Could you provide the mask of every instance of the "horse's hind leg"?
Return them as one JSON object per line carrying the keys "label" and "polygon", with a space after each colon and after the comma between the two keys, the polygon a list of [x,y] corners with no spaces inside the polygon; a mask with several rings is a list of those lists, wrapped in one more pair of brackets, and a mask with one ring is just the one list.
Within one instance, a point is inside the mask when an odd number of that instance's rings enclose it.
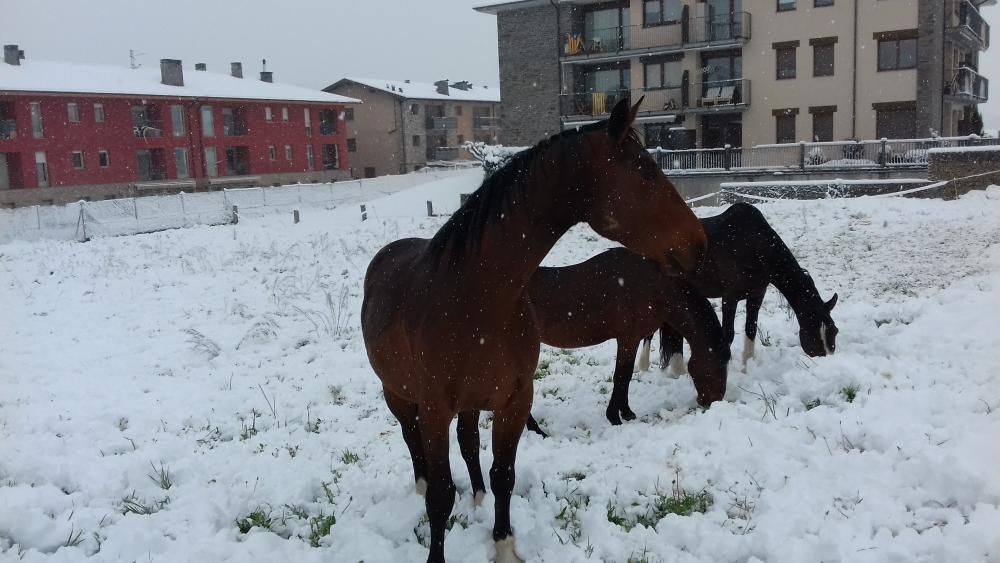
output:
{"label": "horse's hind leg", "polygon": [[459,412],[457,426],[458,440],[462,456],[468,469],[472,486],[474,502],[475,506],[480,506],[485,495],[485,485],[482,474],[479,452],[480,448],[479,421],[479,411]]}
{"label": "horse's hind leg", "polygon": [[444,540],[447,522],[453,508],[455,496],[455,488],[452,478],[449,460],[449,425],[455,413],[423,404],[419,411],[419,430],[426,458],[427,476],[427,488],[425,503],[431,531],[431,539],[428,563],[444,563]]}
{"label": "horse's hind leg", "polygon": [[634,420],[637,416],[628,406],[628,392],[639,342],[626,342],[622,339],[618,339],[618,347],[612,393],[606,413],[608,420],[614,425],[620,425],[623,420]]}
{"label": "horse's hind leg", "polygon": [[496,550],[496,563],[523,563],[522,559],[515,554],[513,532],[510,521],[510,504],[515,481],[515,462],[518,443],[530,413],[532,398],[532,386],[530,382],[526,387],[518,390],[517,395],[501,410],[495,411],[493,427],[493,444],[494,462],[490,471],[491,487],[495,497],[495,523],[493,533]]}
{"label": "horse's hind leg", "polygon": [[660,331],[660,355],[661,369],[666,370],[669,366],[673,375],[676,377],[687,372],[683,354],[683,337],[668,324],[662,324]]}
{"label": "horse's hind leg", "polygon": [[756,338],[758,329],[758,322],[759,314],[765,294],[768,286],[764,286],[762,289],[753,293],[746,299],[746,305],[745,341],[743,351],[743,363],[746,364],[748,360],[754,356]]}
{"label": "horse's hind leg", "polygon": [[408,402],[384,388],[385,400],[389,409],[399,422],[405,442],[410,452],[414,473],[415,487],[418,494],[424,495],[427,488],[427,467],[418,424],[418,405]]}

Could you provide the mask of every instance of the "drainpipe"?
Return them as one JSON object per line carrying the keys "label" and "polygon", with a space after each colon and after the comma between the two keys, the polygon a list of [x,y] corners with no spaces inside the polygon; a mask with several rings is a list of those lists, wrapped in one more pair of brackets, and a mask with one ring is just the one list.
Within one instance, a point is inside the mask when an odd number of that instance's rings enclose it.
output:
{"label": "drainpipe", "polygon": [[852,107],[851,138],[856,140],[857,136],[856,128],[857,122],[857,87],[858,83],[857,76],[858,44],[859,0],[854,0],[854,11],[853,38],[854,44],[852,62]]}
{"label": "drainpipe", "polygon": [[556,56],[558,79],[558,91],[556,103],[560,132],[563,128],[563,124],[561,114],[561,97],[564,93],[563,74],[563,67],[560,61],[562,46],[561,40],[560,19],[561,14],[560,9],[555,0],[548,0],[556,12],[556,35],[555,39],[556,47]]}

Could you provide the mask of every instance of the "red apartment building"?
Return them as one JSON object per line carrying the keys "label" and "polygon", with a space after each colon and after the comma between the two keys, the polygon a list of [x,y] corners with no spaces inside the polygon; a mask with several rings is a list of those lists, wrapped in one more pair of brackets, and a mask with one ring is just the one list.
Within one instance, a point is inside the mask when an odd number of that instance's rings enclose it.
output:
{"label": "red apartment building", "polygon": [[184,191],[308,181],[328,181],[350,178],[344,108],[359,100],[315,90],[273,83],[271,72],[260,72],[260,80],[243,78],[241,63],[232,63],[230,74],[209,73],[204,64],[197,64],[194,71],[185,72],[180,60],[162,59],[159,69],[134,68],[25,60],[17,45],[6,45],[0,71],[0,205],[6,207]]}

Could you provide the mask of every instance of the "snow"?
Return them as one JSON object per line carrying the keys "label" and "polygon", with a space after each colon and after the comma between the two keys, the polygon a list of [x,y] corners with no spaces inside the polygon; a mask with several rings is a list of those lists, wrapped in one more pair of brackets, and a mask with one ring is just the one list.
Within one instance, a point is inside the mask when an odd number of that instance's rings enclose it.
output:
{"label": "snow", "polygon": [[772,187],[817,186],[846,185],[880,185],[925,184],[929,181],[925,179],[881,179],[859,180],[829,179],[831,180],[778,181],[744,182],[724,182],[720,184],[720,188],[734,188],[767,186]]}
{"label": "snow", "polygon": [[344,79],[395,95],[411,99],[462,101],[474,101],[500,103],[500,90],[499,86],[473,85],[472,89],[467,91],[450,86],[448,95],[440,94],[433,83],[399,80],[389,80],[374,78],[349,77]]}
{"label": "snow", "polygon": [[948,147],[946,147],[928,149],[928,154],[960,153],[971,152],[1000,152],[1000,145],[987,145],[983,146]]}
{"label": "snow", "polygon": [[0,64],[0,88],[6,92],[44,92],[133,95],[180,97],[198,97],[216,99],[261,100],[333,103],[362,103],[358,100],[313,89],[278,83],[268,83],[252,78],[239,79],[228,75],[204,71],[195,71],[192,67],[184,69],[184,86],[170,86],[162,84],[160,71],[157,66],[142,67],[135,69],[120,66],[46,61],[28,59],[17,65]]}
{"label": "snow", "polygon": [[[447,218],[426,218],[424,200],[444,209],[479,183],[472,174],[434,182],[370,202],[371,218],[362,224],[356,208],[304,208],[297,226],[285,212],[246,217],[236,225],[184,229],[82,242],[14,242],[0,247],[0,298],[6,311],[0,326],[0,444],[0,560],[45,561],[364,561],[371,563],[424,560],[427,531],[422,498],[414,494],[410,459],[366,358],[358,323],[362,279],[368,260],[384,243],[404,236],[430,236]],[[535,562],[610,560],[783,562],[1000,561],[1000,391],[1000,338],[992,312],[1000,308],[1000,187],[949,202],[898,198],[776,202],[759,207],[814,277],[824,297],[839,292],[837,355],[813,360],[803,356],[788,309],[772,287],[761,314],[761,341],[744,374],[733,362],[726,400],[701,411],[687,375],[675,380],[656,371],[636,376],[630,397],[640,420],[613,428],[603,418],[614,365],[614,343],[569,352],[544,347],[533,411],[552,439],[526,434],[519,449],[512,515],[520,556]],[[482,562],[492,556],[493,495],[476,510],[455,440],[450,455],[459,495],[445,549],[450,562]],[[675,515],[628,529],[608,520],[609,513],[634,520],[678,480],[683,491],[704,492],[714,501],[703,514]],[[614,245],[584,227],[575,227],[544,261],[548,266],[576,263]],[[235,522],[256,509],[271,514],[273,531],[255,528],[242,535]],[[334,514],[337,522],[310,547],[310,518]],[[124,497],[155,510],[152,515],[123,514]],[[483,466],[491,463],[489,432],[483,432]],[[149,477],[169,473],[169,489]],[[850,385],[858,390],[852,403],[842,391]]]}

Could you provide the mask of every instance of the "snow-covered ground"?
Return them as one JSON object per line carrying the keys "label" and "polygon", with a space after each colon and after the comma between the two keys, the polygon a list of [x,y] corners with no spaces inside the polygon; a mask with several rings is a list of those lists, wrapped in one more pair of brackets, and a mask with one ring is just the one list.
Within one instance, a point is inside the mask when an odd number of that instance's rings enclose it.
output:
{"label": "snow-covered ground", "polygon": [[[414,494],[409,456],[366,359],[358,325],[362,275],[371,256],[385,243],[403,236],[430,236],[446,218],[426,218],[424,200],[448,210],[479,181],[470,175],[415,188],[371,203],[371,219],[361,224],[357,209],[304,209],[299,226],[285,213],[247,218],[235,226],[207,227],[76,243],[11,243],[0,251],[0,559],[32,561],[293,561],[382,562],[423,561],[427,532],[422,498]],[[572,351],[543,349],[534,411],[553,438],[526,435],[519,450],[513,517],[520,555],[531,561],[942,562],[1000,561],[1000,330],[1000,188],[950,201],[879,199],[780,202],[760,207],[813,275],[824,296],[841,295],[834,315],[840,329],[836,356],[812,360],[802,355],[787,307],[772,288],[762,311],[761,345],[744,374],[734,362],[725,402],[697,410],[689,378],[670,379],[657,370],[637,376],[630,396],[640,420],[612,428],[604,418],[614,360],[614,344]],[[460,495],[445,549],[451,562],[481,562],[491,557],[492,495],[474,510],[464,465],[453,440],[452,465]],[[545,263],[570,265],[613,245],[580,226],[561,241]],[[675,490],[711,499],[703,513],[662,515]],[[254,513],[259,525],[242,534],[238,522]],[[489,467],[489,432],[484,432],[482,459]]]}

